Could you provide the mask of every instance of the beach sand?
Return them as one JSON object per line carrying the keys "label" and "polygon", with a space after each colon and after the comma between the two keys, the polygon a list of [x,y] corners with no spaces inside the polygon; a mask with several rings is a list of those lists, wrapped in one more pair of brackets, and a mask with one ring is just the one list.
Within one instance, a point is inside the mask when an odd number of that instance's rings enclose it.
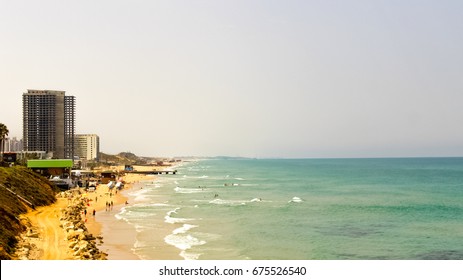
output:
{"label": "beach sand", "polygon": [[29,248],[29,259],[54,260],[67,260],[74,259],[69,246],[64,229],[62,227],[59,219],[61,210],[67,206],[67,199],[63,198],[59,198],[56,203],[50,206],[40,207],[34,211],[27,213],[24,217],[29,220],[30,224],[27,240]]}
{"label": "beach sand", "polygon": [[[88,198],[87,213],[82,213],[81,215],[89,232],[97,238],[96,243],[101,252],[108,254],[107,259],[112,260],[134,260],[141,259],[130,250],[136,242],[136,231],[133,226],[115,217],[129,200],[125,193],[129,192],[138,182],[146,180],[152,180],[156,177],[139,174],[127,174],[122,178],[125,183],[123,191],[109,190],[107,185],[101,184],[92,192],[83,193],[82,197]],[[69,202],[66,198],[58,198],[57,202],[49,206],[41,207],[22,216],[24,218],[28,219],[29,227],[29,234],[23,235],[27,240],[28,259],[47,260],[67,260],[76,259],[69,247],[70,243],[67,239],[65,230],[61,227],[60,216],[61,210],[66,207]],[[162,250],[159,250],[159,259],[167,260],[172,259],[182,259],[178,256],[179,252],[175,247],[165,245]],[[153,167],[137,166],[134,168],[139,171],[153,170]],[[106,204],[113,202],[113,206],[108,208]],[[122,170],[123,166],[119,166],[117,170]],[[20,242],[20,246],[25,243]]]}
{"label": "beach sand", "polygon": [[[88,193],[88,197],[93,200],[88,207],[87,219],[86,222],[88,231],[95,236],[103,236],[102,241],[97,244],[100,250],[108,254],[108,259],[129,260],[140,259],[131,252],[131,248],[135,242],[135,230],[128,224],[123,221],[117,219],[115,216],[125,204],[128,199],[123,193],[123,191],[111,191],[105,184],[98,186],[95,192]],[[123,179],[125,183],[124,190],[130,189],[138,182],[146,179],[146,175],[134,174],[127,174]],[[113,207],[109,207],[105,204],[113,202]],[[92,214],[95,209],[95,215]]]}

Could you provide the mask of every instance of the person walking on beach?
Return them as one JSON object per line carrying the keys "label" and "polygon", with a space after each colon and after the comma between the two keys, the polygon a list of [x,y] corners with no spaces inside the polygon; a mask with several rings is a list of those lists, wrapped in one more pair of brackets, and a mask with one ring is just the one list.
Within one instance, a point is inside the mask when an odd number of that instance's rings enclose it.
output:
{"label": "person walking on beach", "polygon": [[84,215],[85,217],[87,213],[87,209],[84,209]]}
{"label": "person walking on beach", "polygon": [[94,209],[93,209],[93,214],[94,218],[96,214],[96,210]]}
{"label": "person walking on beach", "polygon": [[110,208],[112,211],[113,207],[113,201],[111,201]]}

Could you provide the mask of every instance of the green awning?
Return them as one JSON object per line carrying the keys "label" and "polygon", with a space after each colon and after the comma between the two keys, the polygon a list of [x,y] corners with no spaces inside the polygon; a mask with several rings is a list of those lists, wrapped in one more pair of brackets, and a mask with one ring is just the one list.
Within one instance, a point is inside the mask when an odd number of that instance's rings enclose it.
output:
{"label": "green awning", "polygon": [[69,159],[51,159],[49,160],[28,160],[27,163],[27,167],[30,168],[72,168],[73,164],[73,160]]}

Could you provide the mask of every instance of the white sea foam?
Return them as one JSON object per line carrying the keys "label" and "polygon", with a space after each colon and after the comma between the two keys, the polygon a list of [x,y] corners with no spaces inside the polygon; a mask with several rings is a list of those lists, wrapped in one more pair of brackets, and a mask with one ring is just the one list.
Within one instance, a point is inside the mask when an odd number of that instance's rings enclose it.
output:
{"label": "white sea foam", "polygon": [[152,203],[154,204],[150,204],[150,206],[159,207],[166,207],[171,206],[171,205],[163,203]]}
{"label": "white sea foam", "polygon": [[145,189],[142,189],[135,191],[128,194],[129,196],[134,197],[134,201],[138,202],[149,201],[150,199],[148,197],[149,190]]}
{"label": "white sea foam", "polygon": [[159,214],[154,211],[150,211],[150,204],[138,204],[136,205],[128,206],[120,209],[122,210],[114,216],[119,220],[124,220],[128,222],[140,219],[143,219],[158,215]]}
{"label": "white sea foam", "polygon": [[184,251],[189,249],[193,247],[194,246],[198,246],[203,245],[207,243],[206,241],[200,240],[192,236],[193,235],[170,234],[164,238],[164,241],[168,244],[172,245]]}
{"label": "white sea foam", "polygon": [[195,260],[200,259],[198,258],[202,255],[198,253],[187,253],[186,251],[182,251],[179,255],[185,259],[186,260]]}
{"label": "white sea foam", "polygon": [[237,177],[239,178],[234,178],[237,180],[246,180],[243,178]]}
{"label": "white sea foam", "polygon": [[169,216],[165,216],[165,222],[170,224],[174,224],[183,223],[194,220],[195,219],[179,218],[173,218]]}
{"label": "white sea foam", "polygon": [[211,201],[208,202],[211,204],[224,205],[233,206],[237,206],[246,205],[246,201],[247,202],[249,201],[235,200],[229,200],[215,199]]}
{"label": "white sea foam", "polygon": [[145,195],[141,195],[139,196],[138,196],[134,198],[134,202],[138,202],[136,203],[142,202],[146,202],[150,201],[149,197]]}
{"label": "white sea foam", "polygon": [[190,229],[198,227],[197,225],[185,224],[183,224],[183,226],[174,230],[173,233],[174,234],[183,234],[190,230]]}
{"label": "white sea foam", "polygon": [[130,207],[122,207],[117,214],[114,215],[114,217],[118,220],[123,220],[128,221],[127,216],[130,215],[131,211],[130,212]]}
{"label": "white sea foam", "polygon": [[129,195],[134,196],[142,195],[148,193],[149,191],[149,190],[141,188],[139,190],[133,191],[129,193]]}
{"label": "white sea foam", "polygon": [[195,219],[184,218],[180,218],[172,217],[172,215],[177,214],[178,214],[177,211],[181,209],[179,208],[177,208],[168,212],[167,213],[165,217],[165,222],[171,224],[183,223],[194,220]]}
{"label": "white sea foam", "polygon": [[174,191],[178,193],[187,194],[196,193],[205,192],[203,188],[187,188],[175,187]]}
{"label": "white sea foam", "polygon": [[139,233],[143,231],[144,229],[149,228],[141,225],[136,224],[138,225],[135,225],[135,229],[137,233]]}
{"label": "white sea foam", "polygon": [[114,215],[114,217],[118,220],[122,220],[125,219],[123,220],[127,219],[121,216],[122,213],[119,214]]}
{"label": "white sea foam", "polygon": [[167,211],[167,215],[169,215],[169,216],[173,214],[178,214],[178,212],[176,212],[182,208],[179,207],[175,208],[175,209],[168,212]]}
{"label": "white sea foam", "polygon": [[[138,214],[133,212],[129,210],[128,211],[125,207],[120,209],[122,210],[118,213],[113,216],[118,220],[124,221],[125,222],[136,227],[137,224],[136,223],[132,218],[136,217],[137,215],[135,214]],[[145,215],[139,215],[145,217],[147,216]]]}
{"label": "white sea foam", "polygon": [[300,198],[298,197],[294,197],[288,202],[291,203],[300,203],[304,201]]}
{"label": "white sea foam", "polygon": [[146,260],[150,259],[150,258],[149,254],[143,253],[144,250],[143,249],[148,246],[147,243],[148,242],[143,242],[137,239],[136,240],[131,251],[142,260]]}
{"label": "white sea foam", "polygon": [[125,207],[121,207],[118,214],[122,215],[127,212],[129,207],[127,206]]}

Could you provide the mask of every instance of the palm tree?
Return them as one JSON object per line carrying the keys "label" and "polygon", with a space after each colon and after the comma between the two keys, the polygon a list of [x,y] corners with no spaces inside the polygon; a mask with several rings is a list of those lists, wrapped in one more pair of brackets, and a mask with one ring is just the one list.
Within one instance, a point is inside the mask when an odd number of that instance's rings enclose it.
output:
{"label": "palm tree", "polygon": [[5,139],[9,132],[7,126],[2,123],[0,123],[0,162],[3,161],[3,153],[4,147],[3,143]]}

